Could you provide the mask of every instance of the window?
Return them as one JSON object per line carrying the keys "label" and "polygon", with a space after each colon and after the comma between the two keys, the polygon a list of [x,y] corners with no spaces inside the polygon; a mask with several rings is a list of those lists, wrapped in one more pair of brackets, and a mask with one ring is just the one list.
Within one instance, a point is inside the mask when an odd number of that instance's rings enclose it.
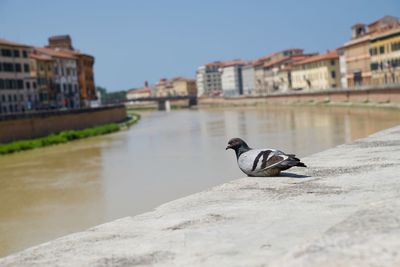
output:
{"label": "window", "polygon": [[12,53],[10,49],[2,49],[1,51],[1,55],[4,57],[12,57]]}
{"label": "window", "polygon": [[14,64],[10,63],[3,63],[3,70],[6,72],[13,72],[14,70]]}
{"label": "window", "polygon": [[24,64],[24,72],[29,72],[29,65],[28,64]]}
{"label": "window", "polygon": [[372,71],[373,70],[378,70],[379,66],[379,64],[377,63],[371,63],[370,67]]}
{"label": "window", "polygon": [[3,70],[3,65],[0,61],[0,72],[4,71]]}
{"label": "window", "polygon": [[27,58],[28,56],[28,54],[26,50],[23,50],[22,54],[24,58]]}
{"label": "window", "polygon": [[16,63],[15,66],[15,71],[17,72],[21,72],[22,68],[21,70],[21,64],[20,63]]}
{"label": "window", "polygon": [[30,83],[28,82],[26,82],[26,88],[29,89],[30,89]]}
{"label": "window", "polygon": [[394,42],[396,43],[392,43],[391,46],[391,50],[394,51],[400,50],[400,42]]}
{"label": "window", "polygon": [[336,72],[335,71],[331,71],[331,76],[332,78],[336,78]]}
{"label": "window", "polygon": [[33,84],[33,88],[36,89],[36,82],[34,80]]}
{"label": "window", "polygon": [[18,79],[17,82],[17,88],[19,89],[23,89],[23,81],[20,79]]}
{"label": "window", "polygon": [[332,59],[331,62],[330,62],[332,66],[336,64],[334,63],[336,63],[334,59]]}
{"label": "window", "polygon": [[380,54],[384,54],[385,52],[385,47],[384,46],[380,46],[379,48],[379,52]]}
{"label": "window", "polygon": [[[0,90],[5,88],[4,80],[2,79],[0,79]],[[5,101],[4,99],[3,101]]]}
{"label": "window", "polygon": [[20,51],[18,50],[13,50],[13,56],[16,57],[20,57]]}

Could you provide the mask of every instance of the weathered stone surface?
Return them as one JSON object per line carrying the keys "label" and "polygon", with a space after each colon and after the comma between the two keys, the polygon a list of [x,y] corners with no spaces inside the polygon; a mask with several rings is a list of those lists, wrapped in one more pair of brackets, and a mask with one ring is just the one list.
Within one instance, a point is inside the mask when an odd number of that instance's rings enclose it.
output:
{"label": "weathered stone surface", "polygon": [[304,159],[309,169],[298,169],[277,178],[242,178],[193,195],[164,204],[153,211],[138,216],[125,218],[55,240],[0,259],[0,266],[212,266],[400,266],[400,126],[379,133],[349,145],[342,145]]}

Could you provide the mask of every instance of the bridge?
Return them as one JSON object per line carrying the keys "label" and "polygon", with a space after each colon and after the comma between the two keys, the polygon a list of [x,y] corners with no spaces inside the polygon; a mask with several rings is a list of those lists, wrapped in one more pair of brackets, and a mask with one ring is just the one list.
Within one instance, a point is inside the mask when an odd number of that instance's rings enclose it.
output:
{"label": "bridge", "polygon": [[165,110],[169,110],[170,108],[170,101],[179,100],[188,100],[188,105],[189,107],[197,105],[197,96],[164,96],[160,97],[152,96],[150,97],[142,97],[134,99],[130,99],[126,102],[157,102],[158,104],[158,110],[162,111]]}

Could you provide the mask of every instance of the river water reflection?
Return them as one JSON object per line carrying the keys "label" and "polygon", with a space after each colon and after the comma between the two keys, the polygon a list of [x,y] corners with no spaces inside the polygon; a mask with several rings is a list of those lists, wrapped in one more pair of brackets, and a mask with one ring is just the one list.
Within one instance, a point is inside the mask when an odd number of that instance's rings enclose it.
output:
{"label": "river water reflection", "polygon": [[243,176],[236,166],[235,157],[232,151],[225,151],[227,140],[232,137],[241,137],[254,147],[274,147],[303,157],[339,144],[346,143],[400,123],[400,112],[392,110],[336,107],[264,107],[258,108],[214,109],[210,110],[161,112],[144,113],[139,124],[129,130],[106,136],[87,139],[66,144],[0,157],[0,257],[52,239],[121,217],[132,215],[147,211],[163,203],[222,183]]}

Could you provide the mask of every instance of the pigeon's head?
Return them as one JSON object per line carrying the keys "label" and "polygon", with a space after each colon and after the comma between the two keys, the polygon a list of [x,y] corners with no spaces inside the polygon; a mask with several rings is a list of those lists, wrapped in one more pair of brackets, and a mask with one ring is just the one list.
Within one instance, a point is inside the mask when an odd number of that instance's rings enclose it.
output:
{"label": "pigeon's head", "polygon": [[236,151],[240,149],[249,149],[248,145],[242,139],[238,138],[233,138],[229,140],[228,145],[225,150],[232,149]]}

